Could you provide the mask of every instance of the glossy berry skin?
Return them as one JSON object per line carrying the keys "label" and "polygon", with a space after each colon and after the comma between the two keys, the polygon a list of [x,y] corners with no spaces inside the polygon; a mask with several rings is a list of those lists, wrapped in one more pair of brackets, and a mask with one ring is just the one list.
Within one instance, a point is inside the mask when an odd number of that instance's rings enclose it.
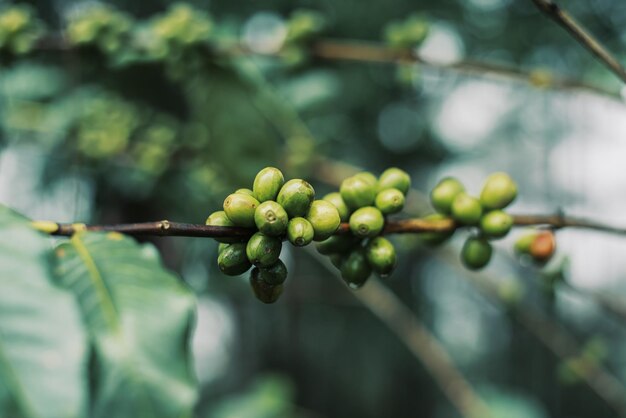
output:
{"label": "glossy berry skin", "polygon": [[287,239],[295,246],[300,247],[308,245],[312,241],[314,237],[314,231],[313,227],[309,221],[304,218],[300,217],[296,217],[291,219],[288,224],[287,233]]}
{"label": "glossy berry skin", "polygon": [[399,212],[403,209],[405,201],[404,194],[400,190],[393,188],[389,188],[391,189],[386,189],[379,192],[376,197],[375,202],[376,207],[385,215],[393,214]]}
{"label": "glossy berry skin", "polygon": [[348,252],[352,250],[358,244],[359,240],[354,237],[350,235],[338,235],[336,236],[332,236],[327,239],[316,244],[316,248],[319,253],[324,255],[339,254],[343,254]]}
{"label": "glossy berry skin", "polygon": [[315,200],[311,205],[306,217],[313,227],[314,231],[314,241],[320,241],[325,240],[336,232],[341,222],[339,214],[337,210],[333,204],[324,200]]}
{"label": "glossy berry skin", "polygon": [[258,280],[262,280],[269,284],[273,285],[277,285],[281,284],[286,280],[288,272],[286,267],[284,263],[280,260],[270,266],[266,267],[254,267],[251,273]]}
{"label": "glossy berry skin", "polygon": [[471,270],[478,270],[486,266],[490,261],[493,251],[491,244],[486,239],[478,237],[471,237],[466,240],[461,252],[461,260],[466,267]]}
{"label": "glossy berry skin", "polygon": [[227,197],[224,202],[224,210],[229,219],[231,220],[234,225],[244,227],[254,227],[255,225],[254,215],[256,210],[260,203],[253,197],[249,195],[236,193],[228,196]]}
{"label": "glossy berry skin", "polygon": [[491,174],[487,179],[480,194],[480,201],[484,208],[489,209],[501,209],[509,205],[517,196],[517,185],[508,174],[501,172]]}
{"label": "glossy berry skin", "polygon": [[218,254],[219,254],[227,248],[231,244],[225,243],[220,243],[218,246]]}
{"label": "glossy berry skin", "polygon": [[464,192],[462,192],[456,196],[452,204],[452,215],[453,219],[464,225],[474,225],[478,224],[482,215],[482,207],[479,200],[471,196]]}
{"label": "glossy berry skin", "polygon": [[378,185],[378,179],[373,173],[365,171],[356,174],[355,177],[359,177],[369,183],[377,187]]}
{"label": "glossy berry skin", "polygon": [[556,241],[554,235],[551,231],[542,231],[537,234],[535,238],[531,244],[529,249],[529,253],[533,259],[539,262],[547,262],[554,254],[556,250]]}
{"label": "glossy berry skin", "polygon": [[218,258],[218,267],[224,274],[234,276],[242,274],[248,270],[251,266],[251,264],[246,255],[246,243],[237,243],[229,245],[220,252]]}
{"label": "glossy berry skin", "polygon": [[408,173],[398,168],[393,167],[388,169],[383,172],[379,178],[378,185],[378,189],[382,190],[390,188],[394,188],[399,190],[406,195],[410,188],[411,184],[411,179]]}
{"label": "glossy berry skin", "polygon": [[368,262],[363,249],[360,248],[349,253],[349,254],[343,262],[340,269],[342,278],[351,288],[355,289],[361,287],[367,280],[371,274],[372,270]]}
{"label": "glossy berry skin", "polygon": [[260,232],[256,232],[249,240],[246,247],[246,253],[249,261],[256,266],[264,267],[268,267],[276,263],[280,255],[282,247],[282,243],[279,238],[267,236]]}
{"label": "glossy berry skin", "polygon": [[288,215],[281,205],[273,201],[265,201],[256,208],[254,217],[255,221],[255,224],[259,231],[268,236],[278,236],[282,235],[286,232],[288,224]]}
{"label": "glossy berry skin", "polygon": [[267,167],[258,172],[255,178],[253,185],[253,191],[254,195],[259,202],[271,201],[276,200],[278,193],[285,183],[283,174],[279,169],[272,167]]}
{"label": "glossy berry skin", "polygon": [[336,208],[340,216],[341,222],[348,222],[350,214],[350,210],[339,192],[333,192],[328,194],[323,197],[323,200],[327,201],[333,204]]}
{"label": "glossy berry skin", "polygon": [[340,194],[347,206],[352,210],[367,206],[373,205],[376,195],[377,187],[362,176],[352,176],[343,181],[340,187]]}
{"label": "glossy berry skin", "polygon": [[465,191],[465,189],[461,182],[454,178],[450,177],[446,177],[439,182],[432,190],[430,194],[431,204],[437,212],[445,214],[450,214],[452,209],[452,204],[455,198],[461,193]]}
{"label": "glossy berry skin", "polygon": [[294,179],[287,181],[280,190],[276,200],[286,211],[290,218],[299,217],[304,217],[307,213],[314,199],[315,193],[313,187],[306,181],[299,179]]}
{"label": "glossy berry skin", "polygon": [[512,216],[501,210],[495,210],[488,212],[481,217],[480,224],[481,233],[490,238],[501,238],[507,235],[511,229],[513,224],[513,220]]}
{"label": "glossy berry skin", "polygon": [[385,238],[379,236],[371,240],[366,247],[365,252],[369,264],[374,271],[382,276],[389,275],[394,269],[396,265],[397,259],[395,248],[391,242]]}
{"label": "glossy berry skin", "polygon": [[250,275],[250,284],[254,294],[257,299],[264,303],[269,304],[275,303],[279,298],[283,291],[283,284],[274,285],[266,282],[261,278],[259,274],[254,274],[254,270]]}
{"label": "glossy berry skin", "polygon": [[240,188],[235,191],[235,193],[242,194],[246,194],[255,198],[256,200],[256,197],[254,193],[251,189],[245,188]]}
{"label": "glossy berry skin", "polygon": [[351,216],[349,221],[350,229],[355,236],[362,238],[373,237],[379,235],[384,226],[384,218],[380,210],[374,207],[364,207],[355,211]]}
{"label": "glossy berry skin", "polygon": [[[429,246],[437,246],[442,244],[450,238],[456,230],[452,229],[447,232],[426,232],[419,234],[420,240],[425,244]],[[441,213],[436,213],[428,215],[423,218],[428,221],[436,221],[449,220],[450,217]]]}
{"label": "glossy berry skin", "polygon": [[[235,225],[228,217],[225,211],[216,211],[209,216],[206,220],[205,224],[212,226],[219,226],[234,227]],[[228,238],[216,237],[215,240],[222,243],[232,243],[240,241],[239,239],[235,238]]]}

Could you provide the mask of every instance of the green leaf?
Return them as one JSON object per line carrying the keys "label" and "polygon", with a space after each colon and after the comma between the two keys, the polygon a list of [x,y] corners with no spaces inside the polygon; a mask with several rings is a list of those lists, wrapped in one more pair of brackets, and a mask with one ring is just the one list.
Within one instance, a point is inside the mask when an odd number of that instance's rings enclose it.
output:
{"label": "green leaf", "polygon": [[53,258],[49,239],[32,229],[29,221],[0,205],[0,416],[15,418],[64,418],[84,416],[86,400],[84,370],[87,343],[80,321],[79,312],[71,294],[54,286],[52,282],[51,262]]}
{"label": "green leaf", "polygon": [[96,233],[80,232],[57,248],[59,282],[75,293],[94,347],[95,386],[90,417],[175,418],[190,416],[197,397],[196,379],[192,372],[189,339],[195,315],[195,300],[190,292],[177,278],[162,267],[151,246],[141,246],[131,239],[116,233]]}

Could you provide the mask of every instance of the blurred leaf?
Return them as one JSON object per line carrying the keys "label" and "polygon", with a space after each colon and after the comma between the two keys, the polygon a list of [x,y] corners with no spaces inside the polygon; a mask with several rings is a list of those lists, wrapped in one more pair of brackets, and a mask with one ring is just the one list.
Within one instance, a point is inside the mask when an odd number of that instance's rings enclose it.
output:
{"label": "blurred leaf", "polygon": [[27,220],[0,205],[0,330],[0,416],[14,418],[64,418],[84,416],[84,410],[86,397],[83,367],[86,361],[86,340],[72,295],[52,285],[51,266],[52,256],[48,239],[31,228]]}
{"label": "blurred leaf", "polygon": [[157,418],[190,416],[196,399],[196,381],[191,370],[191,361],[188,344],[190,329],[194,320],[194,298],[178,279],[163,268],[157,259],[131,239],[120,234],[78,233],[57,248],[59,282],[74,292],[78,300],[95,349],[96,382],[91,417],[146,417]]}

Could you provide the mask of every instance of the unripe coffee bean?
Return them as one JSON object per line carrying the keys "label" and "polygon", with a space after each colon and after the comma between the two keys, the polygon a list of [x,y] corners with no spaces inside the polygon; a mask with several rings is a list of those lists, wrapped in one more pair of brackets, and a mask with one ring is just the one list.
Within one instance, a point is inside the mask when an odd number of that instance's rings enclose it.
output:
{"label": "unripe coffee bean", "polygon": [[246,243],[237,243],[229,245],[220,252],[218,258],[218,267],[224,274],[233,276],[242,274],[248,270],[251,266],[251,265],[246,254]]}
{"label": "unripe coffee bean", "polygon": [[471,237],[466,240],[461,252],[461,259],[463,263],[468,269],[475,270],[481,269],[487,265],[491,258],[493,250],[491,244],[486,239],[479,237]]}
{"label": "unripe coffee bean", "polygon": [[357,173],[353,176],[358,177],[359,177],[376,187],[378,186],[378,179],[373,173],[365,171]]}
{"label": "unripe coffee bean", "polygon": [[376,195],[377,187],[362,176],[353,176],[344,180],[341,185],[340,190],[341,196],[347,205],[352,210],[367,206],[371,206],[374,202]]}
{"label": "unripe coffee bean", "polygon": [[379,192],[376,197],[375,202],[376,207],[385,215],[393,214],[401,211],[404,206],[405,200],[404,194],[400,190],[393,188],[385,189]]}
{"label": "unripe coffee bean", "polygon": [[316,248],[319,253],[324,255],[339,254],[343,254],[353,250],[356,245],[360,242],[354,236],[348,235],[335,235],[337,236],[332,236],[327,239],[316,244]]}
{"label": "unripe coffee bean", "polygon": [[251,274],[258,280],[262,280],[269,284],[273,285],[277,285],[281,284],[286,280],[287,276],[287,269],[284,263],[279,259],[277,262],[270,266],[266,267],[254,267]]}
{"label": "unripe coffee bean", "polygon": [[267,236],[260,232],[256,232],[249,240],[246,247],[246,253],[249,261],[256,266],[265,267],[273,265],[279,258],[283,244],[279,238]]}
{"label": "unripe coffee bean", "polygon": [[276,200],[278,194],[284,183],[284,177],[282,173],[279,169],[272,167],[266,167],[260,171],[256,176],[253,185],[253,193],[259,202],[263,202],[272,200]]}
{"label": "unripe coffee bean", "polygon": [[299,179],[294,179],[287,181],[280,190],[276,201],[285,209],[290,218],[299,217],[304,217],[307,213],[314,199],[315,193],[313,187],[306,181]]}
{"label": "unripe coffee bean", "polygon": [[482,215],[482,207],[480,201],[464,192],[462,192],[456,196],[452,204],[452,217],[461,224],[468,225],[473,225],[478,224]]}
{"label": "unripe coffee bean", "polygon": [[322,241],[334,234],[337,230],[341,222],[339,214],[336,208],[332,203],[322,200],[315,200],[311,205],[306,217],[313,227],[314,231],[314,241]]}
{"label": "unripe coffee bean", "polygon": [[254,217],[256,226],[261,233],[270,236],[278,236],[282,235],[286,232],[288,223],[288,215],[281,205],[273,201],[265,201],[259,205],[256,209]]}
{"label": "unripe coffee bean", "polygon": [[218,255],[227,248],[230,244],[226,243],[220,243],[218,246]]}
{"label": "unripe coffee bean", "polygon": [[327,201],[333,204],[336,208],[340,216],[341,222],[348,222],[350,214],[350,210],[339,192],[333,192],[328,194],[323,197],[323,200]]}
{"label": "unripe coffee bean", "polygon": [[304,218],[300,217],[296,217],[291,219],[288,224],[287,233],[287,239],[295,246],[299,247],[308,245],[312,241],[314,237],[314,231],[313,227],[309,221]]}
{"label": "unripe coffee bean", "polygon": [[336,268],[340,270],[342,265],[345,260],[345,255],[341,254],[332,254],[328,256],[331,262]]}
{"label": "unripe coffee bean", "polygon": [[432,190],[430,194],[431,203],[436,211],[445,214],[451,214],[452,204],[456,197],[466,190],[460,181],[451,177],[446,177],[439,182]]}
{"label": "unripe coffee bean", "polygon": [[245,188],[240,188],[235,191],[236,194],[246,194],[255,198],[256,200],[256,197],[254,193],[251,189]]}
{"label": "unripe coffee bean", "polygon": [[362,238],[373,237],[379,235],[384,226],[384,218],[380,210],[374,207],[364,207],[355,211],[351,216],[349,222],[350,229],[355,236]]}
{"label": "unripe coffee bean", "polygon": [[511,229],[513,224],[513,220],[512,216],[501,210],[495,210],[488,212],[481,217],[480,226],[481,231],[486,237],[493,238],[500,238],[506,236]]}
{"label": "unripe coffee bean", "polygon": [[397,259],[395,248],[391,242],[385,238],[379,236],[371,240],[366,247],[366,257],[371,267],[374,271],[382,276],[389,275],[394,269],[396,265]]}
{"label": "unripe coffee bean", "polygon": [[342,264],[340,269],[342,278],[351,288],[355,289],[362,286],[370,276],[372,269],[368,262],[363,249],[359,248],[349,253],[349,254]]}
{"label": "unripe coffee bean", "polygon": [[274,285],[266,282],[261,277],[258,273],[254,275],[254,269],[250,276],[250,284],[254,294],[257,299],[264,303],[268,304],[275,303],[279,298],[283,291],[283,285],[281,284]]}
{"label": "unripe coffee bean", "polygon": [[[420,240],[425,244],[429,246],[435,246],[440,245],[449,239],[454,233],[456,229],[452,229],[445,232],[424,232],[419,234]],[[431,221],[435,221],[450,220],[451,218],[441,213],[434,213],[424,217],[424,220]]]}
{"label": "unripe coffee bean", "polygon": [[483,207],[487,209],[501,209],[509,205],[517,196],[517,185],[508,174],[501,172],[490,174],[483,187],[480,197],[480,201]]}
{"label": "unripe coffee bean", "polygon": [[[216,211],[209,216],[206,220],[205,225],[216,226],[234,227],[235,225],[229,218],[224,211]],[[216,237],[215,240],[222,243],[232,243],[240,241],[240,240],[236,238],[232,238]]]}
{"label": "unripe coffee bean", "polygon": [[410,188],[411,184],[411,180],[409,174],[402,170],[394,167],[395,168],[390,168],[384,171],[379,178],[378,185],[378,189],[382,190],[390,188],[394,188],[400,190],[403,194],[407,194]]}
{"label": "unripe coffee bean", "polygon": [[254,215],[256,210],[260,203],[252,196],[245,194],[239,194],[235,193],[228,196],[224,202],[224,210],[229,219],[231,220],[234,225],[244,227],[254,227],[255,225]]}
{"label": "unripe coffee bean", "polygon": [[527,233],[519,237],[514,244],[514,248],[515,252],[521,255],[530,253],[530,248],[538,233],[534,230],[533,232]]}

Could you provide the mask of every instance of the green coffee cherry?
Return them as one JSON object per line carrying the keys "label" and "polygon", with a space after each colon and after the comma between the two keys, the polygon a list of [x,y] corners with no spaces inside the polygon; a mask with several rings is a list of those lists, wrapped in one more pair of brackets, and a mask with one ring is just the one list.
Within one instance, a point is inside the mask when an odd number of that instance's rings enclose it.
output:
{"label": "green coffee cherry", "polygon": [[341,196],[340,192],[334,192],[330,193],[323,197],[323,200],[327,201],[333,204],[336,208],[340,216],[341,222],[347,222],[351,213],[347,205]]}
{"label": "green coffee cherry", "polygon": [[218,267],[224,274],[234,276],[242,274],[248,270],[252,266],[246,255],[246,243],[237,243],[229,245],[220,252],[218,258]]}
{"label": "green coffee cherry", "polygon": [[493,252],[491,244],[486,239],[479,237],[471,237],[466,240],[461,252],[461,259],[463,263],[468,269],[477,270],[486,266],[490,260]]}
{"label": "green coffee cherry", "polygon": [[279,169],[272,167],[266,167],[260,171],[256,176],[253,185],[253,192],[256,198],[261,202],[275,200],[280,190],[284,184],[284,177],[282,173]]}
{"label": "green coffee cherry", "polygon": [[[424,232],[419,235],[420,240],[425,244],[431,246],[436,246],[441,244],[448,240],[454,233],[454,228],[448,232]],[[435,221],[451,219],[449,217],[443,214],[439,213],[434,213],[424,217],[425,220],[430,220]]]}
{"label": "green coffee cherry", "polygon": [[430,196],[431,202],[436,211],[445,214],[450,214],[453,201],[460,193],[465,192],[465,189],[461,182],[454,178],[450,177],[446,177],[439,182],[432,190]]}
{"label": "green coffee cherry", "polygon": [[343,254],[351,251],[358,243],[360,241],[353,236],[349,235],[338,235],[336,236],[332,236],[329,238],[316,244],[316,248],[319,253],[324,255],[339,254]]}
{"label": "green coffee cherry", "polygon": [[381,175],[378,182],[378,189],[382,190],[390,188],[394,188],[400,190],[404,195],[409,191],[411,184],[411,179],[408,173],[398,168],[394,168],[390,168],[384,171]]}
{"label": "green coffee cherry", "polygon": [[255,295],[257,299],[264,303],[269,304],[276,302],[279,298],[283,291],[283,285],[281,284],[276,285],[270,284],[264,281],[259,274],[252,273],[250,276],[250,284]]}
{"label": "green coffee cherry", "polygon": [[285,183],[283,187],[280,190],[276,200],[286,211],[290,218],[299,217],[304,217],[307,213],[314,199],[315,193],[313,187],[306,181],[299,179],[294,179]]}
{"label": "green coffee cherry", "polygon": [[255,227],[254,213],[260,203],[251,195],[234,193],[236,194],[231,194],[225,199],[223,207],[226,214],[234,225],[244,227]]}
{"label": "green coffee cherry", "polygon": [[478,224],[482,215],[482,207],[480,201],[464,192],[457,195],[452,204],[452,217],[461,224],[470,225]]}
{"label": "green coffee cherry", "polygon": [[313,239],[314,235],[314,229],[310,222],[304,218],[300,217],[296,217],[291,219],[288,224],[287,233],[287,239],[295,246],[299,247],[308,245]]}
{"label": "green coffee cherry", "polygon": [[314,231],[314,240],[319,241],[324,240],[336,232],[341,222],[339,214],[337,210],[333,204],[324,200],[315,200],[311,205],[306,217],[313,227]]}
{"label": "green coffee cherry", "polygon": [[397,257],[395,249],[392,243],[384,237],[376,237],[371,240],[366,247],[366,257],[371,267],[374,271],[382,276],[388,275],[394,270],[397,261]]}
{"label": "green coffee cherry", "polygon": [[230,246],[230,244],[226,243],[220,243],[218,246],[218,254],[219,254],[225,250],[226,248]]}
{"label": "green coffee cherry", "polygon": [[355,236],[363,238],[377,236],[382,230],[384,226],[384,218],[380,210],[374,207],[364,207],[355,211],[351,216],[349,221],[350,229]]}
{"label": "green coffee cherry", "polygon": [[392,214],[396,213],[401,211],[404,206],[405,200],[404,194],[400,190],[393,188],[389,188],[391,189],[386,189],[379,192],[376,197],[375,202],[376,207],[385,215]]}
{"label": "green coffee cherry", "polygon": [[480,197],[481,204],[487,209],[501,209],[509,205],[517,196],[517,185],[508,174],[502,172],[498,172],[490,175],[487,179],[483,187]]}
{"label": "green coffee cherry", "polygon": [[[216,211],[209,216],[206,220],[205,224],[212,226],[219,226],[234,227],[235,225],[229,218],[224,211]],[[221,238],[219,237],[215,240],[222,243],[232,243],[240,241],[239,239],[235,238]]]}
{"label": "green coffee cherry", "polygon": [[246,247],[246,253],[249,261],[256,266],[267,267],[276,263],[280,255],[282,247],[282,243],[279,238],[267,236],[260,232],[256,232],[249,240]]}
{"label": "green coffee cherry", "polygon": [[501,210],[494,210],[489,212],[488,212],[481,217],[480,224],[480,229],[485,236],[492,238],[501,238],[508,234],[513,224],[513,220],[512,216]]}
{"label": "green coffee cherry", "polygon": [[235,191],[236,194],[246,194],[255,198],[256,200],[256,197],[254,193],[251,189],[245,188],[240,188]]}
{"label": "green coffee cherry", "polygon": [[536,238],[538,234],[537,232],[531,232],[523,235],[517,239],[514,245],[514,249],[516,253],[521,254],[530,254],[530,248],[532,244]]}
{"label": "green coffee cherry", "polygon": [[365,171],[356,174],[355,177],[359,177],[369,183],[377,187],[378,185],[378,179],[373,173]]}
{"label": "green coffee cherry", "polygon": [[345,256],[342,254],[332,254],[328,256],[331,262],[337,269],[341,269],[342,264],[345,260]]}
{"label": "green coffee cherry", "polygon": [[281,205],[273,201],[265,201],[259,205],[256,209],[254,217],[255,223],[259,231],[268,236],[279,236],[284,234],[287,229],[288,221],[288,215]]}
{"label": "green coffee cherry", "polygon": [[287,269],[284,263],[280,259],[272,265],[268,267],[254,267],[251,273],[255,278],[255,280],[262,280],[267,283],[273,285],[277,285],[281,284],[286,280],[287,276]]}
{"label": "green coffee cherry", "polygon": [[367,206],[371,206],[374,202],[376,195],[377,187],[369,181],[363,176],[353,176],[344,180],[341,185],[340,190],[341,196],[349,208],[355,209]]}
{"label": "green coffee cherry", "polygon": [[361,287],[366,282],[372,271],[371,267],[368,262],[364,252],[362,248],[352,251],[341,265],[341,275],[343,279],[351,288],[355,289]]}

